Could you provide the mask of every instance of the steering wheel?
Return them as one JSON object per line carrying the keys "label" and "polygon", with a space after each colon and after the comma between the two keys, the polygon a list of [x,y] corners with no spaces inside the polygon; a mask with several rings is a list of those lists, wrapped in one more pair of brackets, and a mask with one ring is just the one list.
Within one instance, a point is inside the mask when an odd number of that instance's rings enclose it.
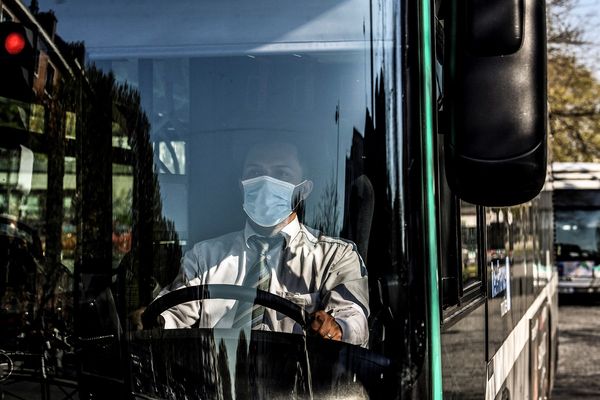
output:
{"label": "steering wheel", "polygon": [[304,329],[306,329],[311,317],[307,311],[296,304],[284,298],[262,290],[237,285],[221,284],[206,284],[187,287],[172,291],[160,297],[151,303],[145,310],[142,316],[142,322],[145,329],[156,325],[158,316],[163,312],[177,305],[193,301],[198,301],[210,299],[234,299],[239,301],[257,304],[280,312],[294,320]]}

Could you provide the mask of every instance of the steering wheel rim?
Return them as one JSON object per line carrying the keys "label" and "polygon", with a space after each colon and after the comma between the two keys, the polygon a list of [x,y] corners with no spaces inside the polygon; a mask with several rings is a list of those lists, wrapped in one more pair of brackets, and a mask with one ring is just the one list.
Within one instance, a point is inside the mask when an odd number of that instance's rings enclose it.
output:
{"label": "steering wheel rim", "polygon": [[142,322],[145,329],[155,326],[158,316],[163,312],[177,305],[193,301],[198,301],[210,299],[234,299],[240,301],[257,304],[278,311],[289,317],[299,324],[303,329],[307,328],[310,319],[310,315],[306,310],[289,300],[266,291],[238,285],[220,284],[205,284],[187,287],[172,291],[154,300],[145,310],[142,315]]}

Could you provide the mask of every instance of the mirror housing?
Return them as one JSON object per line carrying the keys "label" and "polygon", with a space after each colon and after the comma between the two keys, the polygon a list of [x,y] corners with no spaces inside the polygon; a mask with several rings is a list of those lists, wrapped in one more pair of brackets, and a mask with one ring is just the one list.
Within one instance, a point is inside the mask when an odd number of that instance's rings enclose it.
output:
{"label": "mirror housing", "polygon": [[544,0],[451,0],[448,15],[445,21],[446,52],[444,74],[446,100],[444,104],[448,122],[445,141],[448,182],[453,191],[461,198],[470,203],[486,206],[508,206],[523,203],[535,197],[543,187],[546,175],[547,153],[546,21]]}

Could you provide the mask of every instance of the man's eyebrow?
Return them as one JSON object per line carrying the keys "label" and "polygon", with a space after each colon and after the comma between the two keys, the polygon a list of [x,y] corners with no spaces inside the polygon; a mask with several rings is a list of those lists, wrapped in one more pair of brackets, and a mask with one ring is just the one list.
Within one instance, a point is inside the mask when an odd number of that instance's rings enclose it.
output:
{"label": "man's eyebrow", "polygon": [[253,167],[251,168],[261,167],[263,166],[259,163],[254,163],[250,162],[252,163],[246,163],[244,166],[244,168]]}
{"label": "man's eyebrow", "polygon": [[278,168],[285,169],[285,168],[290,169],[294,169],[294,166],[290,165],[286,163],[287,164],[275,164],[270,167],[274,168]]}
{"label": "man's eyebrow", "polygon": [[245,165],[245,168],[251,167],[254,168],[256,167],[261,168],[267,167],[268,168],[279,168],[283,169],[284,168],[293,169],[296,167],[293,165],[288,164],[290,163],[284,162],[272,164],[268,164],[266,165],[260,162],[250,162]]}

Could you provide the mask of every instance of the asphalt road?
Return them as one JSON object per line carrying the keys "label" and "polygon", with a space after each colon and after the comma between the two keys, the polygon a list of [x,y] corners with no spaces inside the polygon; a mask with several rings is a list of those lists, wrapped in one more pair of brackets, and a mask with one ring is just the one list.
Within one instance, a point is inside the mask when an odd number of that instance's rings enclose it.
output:
{"label": "asphalt road", "polygon": [[559,400],[600,399],[600,297],[580,296],[572,298],[560,298],[559,307],[559,361],[555,385],[552,394],[552,400]]}

